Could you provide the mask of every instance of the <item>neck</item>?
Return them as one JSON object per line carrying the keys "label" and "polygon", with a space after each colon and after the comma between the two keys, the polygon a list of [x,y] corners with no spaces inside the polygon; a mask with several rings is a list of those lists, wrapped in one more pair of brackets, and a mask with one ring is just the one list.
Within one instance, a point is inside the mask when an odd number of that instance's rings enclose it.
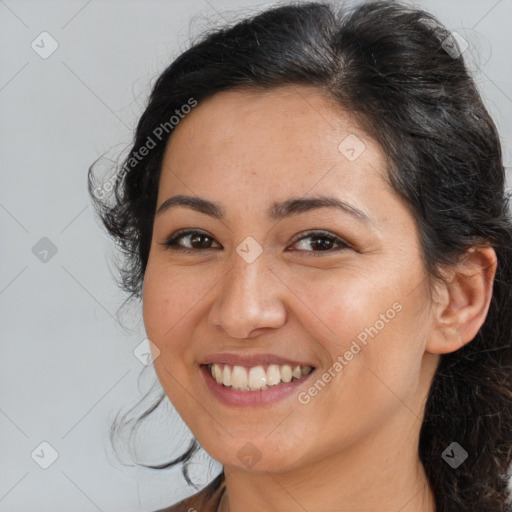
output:
{"label": "neck", "polygon": [[288,512],[292,510],[302,510],[350,512],[357,510],[393,510],[403,512],[435,512],[434,498],[418,455],[418,444],[419,424],[408,429],[409,435],[392,424],[386,438],[367,438],[340,452],[285,472],[256,472],[234,467],[225,466],[226,490],[219,508],[220,512]]}

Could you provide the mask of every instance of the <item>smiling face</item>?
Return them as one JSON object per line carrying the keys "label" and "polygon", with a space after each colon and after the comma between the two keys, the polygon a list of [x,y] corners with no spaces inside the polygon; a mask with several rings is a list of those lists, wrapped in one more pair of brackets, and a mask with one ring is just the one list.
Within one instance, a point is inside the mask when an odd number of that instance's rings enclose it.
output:
{"label": "smiling face", "polygon": [[[268,91],[224,91],[199,104],[175,129],[166,149],[160,181],[152,243],[143,286],[143,313],[147,336],[161,351],[155,362],[156,373],[170,400],[205,450],[222,464],[242,468],[251,467],[244,455],[258,459],[254,470],[285,471],[314,464],[336,455],[351,457],[362,445],[383,461],[408,439],[415,440],[421,424],[422,407],[439,357],[424,352],[431,327],[430,302],[415,223],[405,205],[385,183],[385,159],[377,144],[316,90],[304,87],[284,87]],[[214,381],[211,372],[239,387],[267,385],[268,389],[237,391]],[[292,382],[270,385],[290,378],[286,364],[296,371]]]}

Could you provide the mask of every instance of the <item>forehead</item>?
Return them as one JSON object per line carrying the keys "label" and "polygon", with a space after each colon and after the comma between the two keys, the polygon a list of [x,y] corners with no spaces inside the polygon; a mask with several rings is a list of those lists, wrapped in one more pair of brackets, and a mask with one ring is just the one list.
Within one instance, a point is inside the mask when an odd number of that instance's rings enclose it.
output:
{"label": "forehead", "polygon": [[234,90],[218,93],[197,105],[174,129],[164,156],[159,194],[160,201],[171,192],[213,196],[217,200],[222,201],[229,196],[229,200],[272,197],[276,199],[306,194],[310,191],[316,193],[332,193],[337,191],[352,199],[352,203],[372,202],[376,195],[382,195],[389,186],[384,182],[385,160],[379,146],[362,131],[348,113],[344,112],[317,90],[302,86],[286,86],[269,90]]}

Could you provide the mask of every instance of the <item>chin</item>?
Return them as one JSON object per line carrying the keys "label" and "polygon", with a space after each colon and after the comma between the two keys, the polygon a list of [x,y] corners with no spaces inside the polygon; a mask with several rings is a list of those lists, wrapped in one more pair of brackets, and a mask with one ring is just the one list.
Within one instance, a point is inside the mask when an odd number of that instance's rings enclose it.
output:
{"label": "chin", "polygon": [[[223,465],[249,471],[279,473],[295,469],[303,458],[304,443],[297,436],[290,432],[280,435],[272,432],[272,427],[267,426],[259,436],[249,434],[237,436],[226,433],[222,439],[211,439],[200,444],[210,456]],[[227,431],[232,433],[227,426]],[[301,452],[297,451],[301,447]],[[292,438],[295,442],[291,443]]]}

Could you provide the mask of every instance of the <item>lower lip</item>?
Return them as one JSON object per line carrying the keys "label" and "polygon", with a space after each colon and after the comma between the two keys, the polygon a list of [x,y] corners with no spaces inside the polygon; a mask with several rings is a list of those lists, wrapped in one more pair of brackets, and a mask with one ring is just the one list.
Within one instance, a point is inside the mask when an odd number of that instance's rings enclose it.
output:
{"label": "lower lip", "polygon": [[200,371],[207,386],[214,396],[221,402],[227,405],[235,407],[255,406],[272,404],[284,399],[289,396],[297,393],[299,388],[308,380],[314,372],[314,370],[306,376],[300,379],[285,383],[273,386],[266,390],[256,391],[242,391],[231,388],[218,383],[212,376],[209,369],[206,365],[200,365]]}

